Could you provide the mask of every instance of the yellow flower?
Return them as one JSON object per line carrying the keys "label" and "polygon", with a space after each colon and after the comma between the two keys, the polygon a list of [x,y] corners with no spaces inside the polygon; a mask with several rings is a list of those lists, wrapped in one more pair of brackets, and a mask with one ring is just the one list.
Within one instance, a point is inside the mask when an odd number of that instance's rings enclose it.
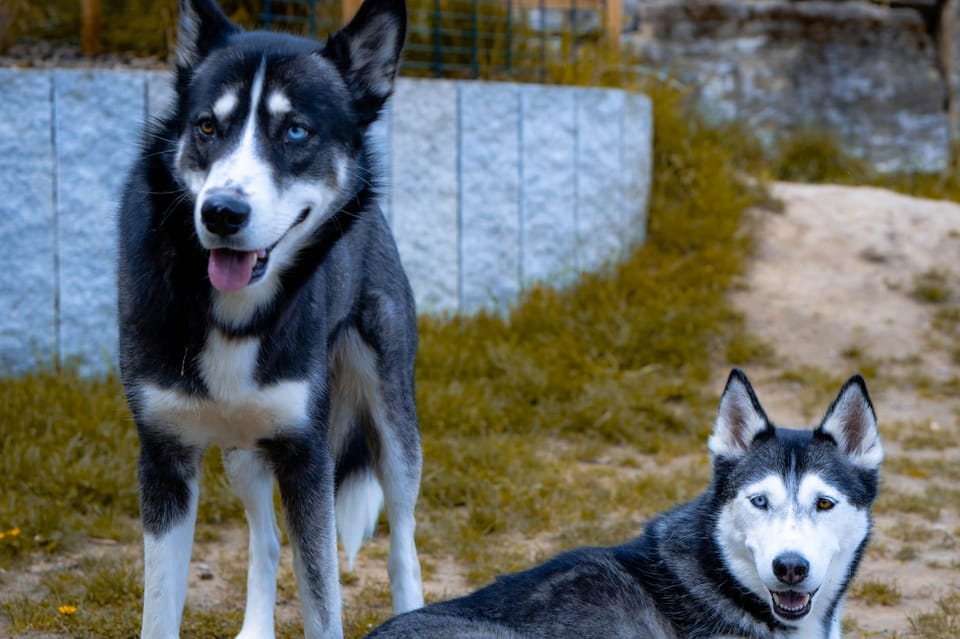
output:
{"label": "yellow flower", "polygon": [[15,537],[20,535],[21,531],[19,528],[13,528],[6,533],[11,537]]}
{"label": "yellow flower", "polygon": [[2,539],[7,535],[4,532],[0,531],[0,539]]}
{"label": "yellow flower", "polygon": [[63,615],[74,615],[77,611],[77,607],[72,605],[62,605],[58,607],[59,613]]}

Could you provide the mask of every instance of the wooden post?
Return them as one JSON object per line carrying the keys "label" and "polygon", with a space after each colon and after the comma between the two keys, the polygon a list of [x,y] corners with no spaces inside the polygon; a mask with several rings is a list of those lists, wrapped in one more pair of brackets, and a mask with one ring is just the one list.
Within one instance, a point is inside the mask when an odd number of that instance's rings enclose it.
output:
{"label": "wooden post", "polygon": [[617,46],[620,41],[620,37],[622,29],[622,0],[605,0],[605,14],[604,18],[605,30],[609,43],[613,46]]}
{"label": "wooden post", "polygon": [[100,50],[100,36],[102,17],[102,0],[81,0],[82,8],[82,18],[81,49],[83,54],[89,56],[96,55]]}
{"label": "wooden post", "polygon": [[342,0],[342,20],[343,24],[347,24],[354,16],[357,12],[363,0]]}

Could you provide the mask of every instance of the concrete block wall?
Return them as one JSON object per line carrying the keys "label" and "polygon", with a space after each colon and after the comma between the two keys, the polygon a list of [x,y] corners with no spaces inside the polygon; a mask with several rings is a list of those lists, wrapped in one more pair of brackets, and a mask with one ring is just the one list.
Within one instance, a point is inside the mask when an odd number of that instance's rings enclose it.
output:
{"label": "concrete block wall", "polygon": [[[647,97],[616,90],[494,83],[401,79],[389,108],[369,133],[382,158],[381,206],[390,221],[421,312],[470,313],[482,308],[506,309],[531,283],[565,284],[582,270],[592,270],[619,259],[644,239],[651,174],[652,111]],[[166,73],[92,70],[0,70],[0,240],[5,246],[0,265],[0,374],[18,374],[54,360],[76,363],[84,374],[96,374],[111,369],[116,359],[116,207],[127,170],[134,159],[144,117],[162,113],[172,96]]]}

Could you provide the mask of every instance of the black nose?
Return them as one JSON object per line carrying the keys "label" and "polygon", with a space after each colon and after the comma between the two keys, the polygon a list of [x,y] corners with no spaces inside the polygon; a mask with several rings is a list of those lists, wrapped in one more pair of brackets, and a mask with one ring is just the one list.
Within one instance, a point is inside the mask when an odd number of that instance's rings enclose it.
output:
{"label": "black nose", "polygon": [[235,234],[247,223],[250,215],[250,207],[246,202],[231,195],[221,194],[215,194],[206,199],[201,208],[201,216],[204,226],[213,234],[224,236]]}
{"label": "black nose", "polygon": [[787,552],[776,557],[773,561],[773,570],[774,574],[780,582],[789,585],[794,585],[803,581],[809,573],[809,563],[804,557],[797,553],[791,552]]}

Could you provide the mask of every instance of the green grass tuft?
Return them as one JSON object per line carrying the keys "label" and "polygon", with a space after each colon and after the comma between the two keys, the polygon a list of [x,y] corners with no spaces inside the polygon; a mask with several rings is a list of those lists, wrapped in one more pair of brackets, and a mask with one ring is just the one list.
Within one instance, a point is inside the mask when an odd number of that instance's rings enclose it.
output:
{"label": "green grass tuft", "polygon": [[919,639],[955,639],[960,636],[960,594],[953,593],[941,599],[937,602],[935,610],[910,617],[910,623],[913,631]]}
{"label": "green grass tuft", "polygon": [[70,636],[111,638],[129,636],[130,628],[139,628],[139,614],[142,591],[140,572],[132,568],[129,559],[115,554],[94,558],[83,558],[76,564],[57,571],[46,573],[42,579],[42,597],[34,598],[23,596],[0,604],[0,610],[11,619],[14,630],[21,632],[32,630],[61,632]]}
{"label": "green grass tuft", "polygon": [[[35,551],[53,551],[63,546],[72,548],[77,541],[90,537],[129,541],[139,537],[139,505],[136,477],[136,458],[139,448],[136,431],[117,378],[83,379],[70,371],[44,371],[0,382],[0,422],[6,426],[0,461],[0,533],[0,567],[6,567]],[[239,520],[243,508],[230,492],[218,454],[208,454],[204,468],[204,496],[197,521],[202,525]],[[20,532],[15,537],[5,533],[13,528]]]}
{"label": "green grass tuft", "polygon": [[861,600],[869,606],[894,606],[901,600],[902,596],[900,590],[897,585],[874,580],[859,581],[855,583],[851,591],[851,597]]}
{"label": "green grass tuft", "polygon": [[960,151],[954,149],[952,162],[940,173],[924,173],[908,172],[882,173],[873,169],[869,163],[848,153],[836,132],[824,129],[798,129],[780,140],[767,155],[767,163],[774,179],[800,182],[874,186],[886,188],[912,196],[956,201],[960,203]]}
{"label": "green grass tuft", "polygon": [[939,304],[948,301],[951,295],[950,286],[950,276],[949,272],[933,269],[919,274],[914,278],[913,287],[910,293],[911,297],[918,301],[931,304]]}
{"label": "green grass tuft", "polygon": [[3,453],[0,457],[0,530],[18,528],[21,532],[13,543],[6,537],[0,541],[0,566],[8,567],[13,559],[31,551],[52,550],[75,541],[78,535],[129,539],[136,533],[129,523],[139,513],[134,462],[137,447],[137,437],[115,379],[84,380],[71,373],[40,372],[18,379],[6,379],[0,386],[0,423],[4,424]]}
{"label": "green grass tuft", "polygon": [[773,171],[778,179],[790,181],[819,183],[830,182],[846,184],[861,184],[867,182],[871,174],[868,164],[845,151],[841,142],[832,132],[821,130],[799,130],[781,140],[773,154]]}

